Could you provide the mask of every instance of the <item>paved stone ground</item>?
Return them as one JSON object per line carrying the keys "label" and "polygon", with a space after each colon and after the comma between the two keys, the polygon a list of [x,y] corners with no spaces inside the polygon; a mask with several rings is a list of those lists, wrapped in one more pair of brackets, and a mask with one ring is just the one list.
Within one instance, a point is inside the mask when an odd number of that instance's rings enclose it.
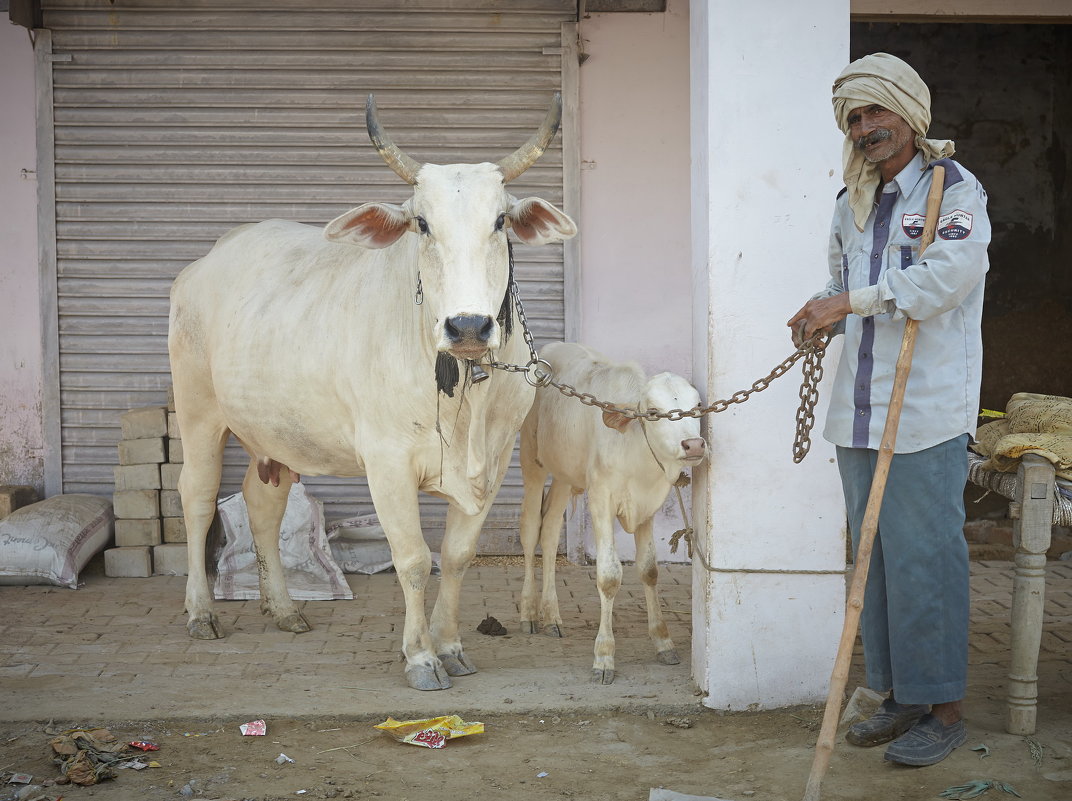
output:
{"label": "paved stone ground", "polygon": [[[185,577],[105,578],[99,556],[83,573],[84,586],[76,591],[53,587],[0,587],[0,721],[126,719],[337,715],[415,717],[462,712],[468,715],[538,711],[656,711],[661,714],[696,710],[701,701],[689,676],[691,567],[684,565],[662,565],[660,582],[664,611],[683,664],[668,667],[657,663],[647,633],[642,589],[630,565],[615,609],[617,678],[610,687],[591,686],[588,682],[599,609],[593,567],[563,566],[558,572],[566,638],[518,634],[518,604],[523,568],[506,560],[472,567],[467,575],[461,620],[466,650],[481,672],[456,679],[448,692],[418,693],[405,687],[399,652],[404,604],[394,573],[347,576],[356,600],[299,603],[315,630],[299,635],[282,632],[260,614],[258,601],[216,602],[227,636],[217,641],[192,641],[186,634],[183,604]],[[972,563],[971,671],[1001,681],[1008,668],[1012,571],[1011,562]],[[1038,669],[1044,685],[1072,681],[1072,563],[1050,562],[1047,571],[1046,619]],[[508,636],[481,636],[474,628],[489,613],[508,628]],[[1045,707],[1040,715],[1063,715],[1072,731],[1072,710]],[[991,714],[1001,714],[1004,698],[993,697]],[[859,650],[853,664],[858,680]]]}

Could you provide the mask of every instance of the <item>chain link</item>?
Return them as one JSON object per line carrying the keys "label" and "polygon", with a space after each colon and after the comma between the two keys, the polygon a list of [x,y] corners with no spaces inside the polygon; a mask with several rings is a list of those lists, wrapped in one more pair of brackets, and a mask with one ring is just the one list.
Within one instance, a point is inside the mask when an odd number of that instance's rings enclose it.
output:
{"label": "chain link", "polygon": [[809,451],[811,444],[810,433],[815,421],[814,409],[818,399],[818,386],[823,376],[822,358],[830,336],[819,332],[799,346],[797,350],[772,369],[768,375],[755,381],[749,389],[739,390],[726,399],[718,400],[707,406],[699,406],[689,409],[674,409],[663,412],[653,409],[643,411],[631,408],[621,408],[567,384],[555,381],[550,365],[538,357],[516,281],[511,284],[516,310],[532,360],[524,366],[491,360],[490,367],[507,372],[524,373],[526,381],[535,387],[553,387],[566,396],[576,398],[583,404],[630,418],[654,422],[662,419],[678,421],[686,417],[699,418],[703,415],[724,412],[732,406],[747,401],[751,396],[768,388],[771,383],[785,374],[802,358],[803,382],[799,392],[801,403],[796,414],[796,432],[793,449],[794,463],[800,463]]}

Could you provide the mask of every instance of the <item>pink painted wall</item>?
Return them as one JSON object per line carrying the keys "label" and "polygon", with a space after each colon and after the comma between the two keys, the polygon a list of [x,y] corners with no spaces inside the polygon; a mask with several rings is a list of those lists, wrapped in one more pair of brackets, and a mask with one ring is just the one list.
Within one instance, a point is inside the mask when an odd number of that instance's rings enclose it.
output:
{"label": "pink painted wall", "polygon": [[581,333],[585,343],[615,358],[632,358],[652,372],[670,370],[687,376],[691,369],[689,85],[689,49],[688,4],[683,0],[670,0],[666,13],[601,13],[581,20],[580,30],[588,60],[580,67],[582,268]]}
{"label": "pink painted wall", "polygon": [[[665,13],[593,13],[580,21],[580,33],[588,59],[580,66],[581,188],[581,341],[616,360],[638,362],[649,375],[670,370],[691,380],[692,344],[690,217],[689,17],[687,0],[669,0]],[[670,492],[665,513],[657,516],[655,530],[659,559],[685,560],[682,550],[672,557],[666,541],[682,525],[675,493]],[[636,553],[632,538],[619,531],[617,539],[620,557],[631,560]],[[585,532],[586,550],[591,555],[591,532]]]}
{"label": "pink painted wall", "polygon": [[31,484],[43,491],[43,441],[41,414],[42,372],[40,338],[40,296],[38,283],[34,55],[27,30],[9,23],[4,15],[0,22],[0,194],[0,362],[0,484]]}

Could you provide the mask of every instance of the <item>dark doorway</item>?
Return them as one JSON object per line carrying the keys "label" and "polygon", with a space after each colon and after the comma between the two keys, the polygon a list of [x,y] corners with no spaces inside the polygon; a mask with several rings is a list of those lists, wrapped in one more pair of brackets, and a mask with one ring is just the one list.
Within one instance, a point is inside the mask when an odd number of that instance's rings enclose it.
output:
{"label": "dark doorway", "polygon": [[[1027,392],[1072,396],[1072,67],[1072,25],[1035,24],[883,23],[852,23],[850,55],[854,59],[873,52],[889,52],[911,63],[932,91],[931,137],[954,139],[957,159],[980,179],[989,196],[988,209],[993,228],[983,321],[984,357],[981,408],[1003,411],[1012,393]],[[980,501],[982,490],[968,488],[968,519],[1003,517],[1008,501],[994,496]]]}

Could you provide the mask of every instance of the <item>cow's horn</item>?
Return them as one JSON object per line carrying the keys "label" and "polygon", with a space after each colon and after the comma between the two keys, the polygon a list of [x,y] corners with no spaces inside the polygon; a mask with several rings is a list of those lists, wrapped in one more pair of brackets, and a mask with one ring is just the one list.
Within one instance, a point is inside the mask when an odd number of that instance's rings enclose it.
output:
{"label": "cow's horn", "polygon": [[498,165],[502,172],[504,183],[508,183],[522,174],[541,156],[557,132],[561,119],[562,109],[561,96],[560,92],[555,92],[547,113],[538,131],[523,145],[513,153],[499,161]]}
{"label": "cow's horn", "polygon": [[381,156],[389,167],[400,177],[410,185],[416,184],[418,174],[422,165],[397,147],[391,138],[381,127],[378,120],[374,95],[370,93],[367,98],[366,111],[366,122],[368,133],[372,142]]}

